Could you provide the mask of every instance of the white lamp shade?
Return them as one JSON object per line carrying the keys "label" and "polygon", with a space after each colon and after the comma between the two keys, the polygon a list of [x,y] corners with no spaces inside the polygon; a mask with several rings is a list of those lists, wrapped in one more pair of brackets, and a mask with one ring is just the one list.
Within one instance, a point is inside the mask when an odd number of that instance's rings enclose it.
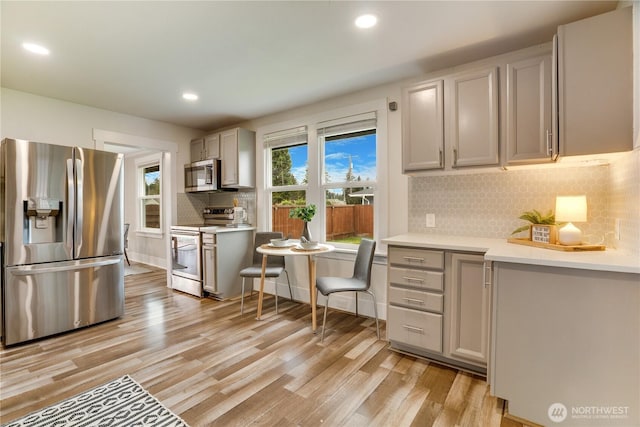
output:
{"label": "white lamp shade", "polygon": [[587,222],[587,204],[585,195],[581,195],[579,196],[557,196],[556,199],[555,220],[561,222]]}

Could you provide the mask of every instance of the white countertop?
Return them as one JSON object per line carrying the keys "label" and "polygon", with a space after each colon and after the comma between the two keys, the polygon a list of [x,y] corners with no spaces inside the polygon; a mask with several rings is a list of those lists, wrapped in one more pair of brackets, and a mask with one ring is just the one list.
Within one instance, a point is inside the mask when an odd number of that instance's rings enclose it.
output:
{"label": "white countertop", "polygon": [[200,232],[214,234],[231,232],[246,231],[252,231],[256,230],[256,227],[252,226],[233,227],[219,226],[204,226],[200,228]]}
{"label": "white countertop", "polygon": [[566,252],[508,243],[505,239],[436,235],[421,233],[408,233],[381,240],[382,242],[391,245],[409,246],[414,247],[485,253],[485,260],[493,261],[570,268],[640,274],[640,257],[610,249],[603,251]]}

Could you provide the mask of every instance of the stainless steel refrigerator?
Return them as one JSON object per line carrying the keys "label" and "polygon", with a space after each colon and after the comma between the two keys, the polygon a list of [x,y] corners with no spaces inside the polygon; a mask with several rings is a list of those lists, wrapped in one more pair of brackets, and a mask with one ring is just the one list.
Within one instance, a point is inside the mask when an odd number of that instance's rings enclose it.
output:
{"label": "stainless steel refrigerator", "polygon": [[0,240],[3,253],[2,269],[2,335],[4,344],[9,345],[59,333],[116,318],[124,313],[123,212],[123,155],[76,147],[69,147],[18,140],[4,139],[0,146]]}

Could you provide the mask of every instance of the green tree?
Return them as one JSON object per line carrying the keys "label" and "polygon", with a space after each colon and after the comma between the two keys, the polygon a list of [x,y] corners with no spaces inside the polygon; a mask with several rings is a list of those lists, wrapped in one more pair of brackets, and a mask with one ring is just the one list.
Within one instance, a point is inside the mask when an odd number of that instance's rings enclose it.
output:
{"label": "green tree", "polygon": [[[278,186],[297,185],[298,183],[292,172],[292,161],[288,148],[272,149],[272,186]],[[303,199],[304,201],[304,191],[287,191],[273,193],[272,202],[274,205],[283,204],[289,204],[296,200]]]}
{"label": "green tree", "polygon": [[291,170],[292,168],[292,161],[288,148],[282,149],[274,149],[272,152],[272,185],[274,186],[297,185],[298,183]]}

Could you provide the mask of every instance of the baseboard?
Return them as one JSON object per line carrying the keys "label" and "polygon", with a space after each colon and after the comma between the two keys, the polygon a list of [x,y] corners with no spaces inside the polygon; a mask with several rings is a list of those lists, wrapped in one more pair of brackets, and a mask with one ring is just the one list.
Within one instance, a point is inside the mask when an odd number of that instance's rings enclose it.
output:
{"label": "baseboard", "polygon": [[155,257],[140,253],[134,252],[129,252],[128,250],[127,254],[130,262],[136,262],[145,264],[162,269],[166,269],[166,260],[163,258]]}

